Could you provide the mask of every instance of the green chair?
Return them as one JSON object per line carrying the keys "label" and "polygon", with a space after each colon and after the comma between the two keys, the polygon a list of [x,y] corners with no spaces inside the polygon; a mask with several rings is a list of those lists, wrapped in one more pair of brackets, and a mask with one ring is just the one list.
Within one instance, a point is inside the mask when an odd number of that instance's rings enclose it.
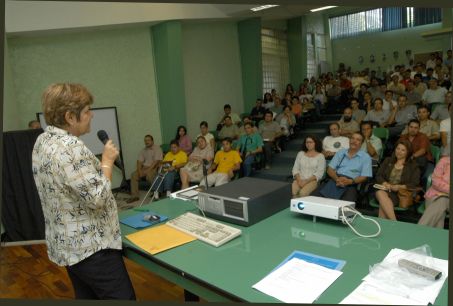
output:
{"label": "green chair", "polygon": [[389,138],[389,132],[388,128],[376,127],[373,130],[373,135],[379,138],[383,141],[383,143],[387,142],[387,141]]}
{"label": "green chair", "polygon": [[430,146],[430,150],[434,160],[435,164],[437,164],[440,158],[441,150],[441,148],[437,146],[431,144]]}

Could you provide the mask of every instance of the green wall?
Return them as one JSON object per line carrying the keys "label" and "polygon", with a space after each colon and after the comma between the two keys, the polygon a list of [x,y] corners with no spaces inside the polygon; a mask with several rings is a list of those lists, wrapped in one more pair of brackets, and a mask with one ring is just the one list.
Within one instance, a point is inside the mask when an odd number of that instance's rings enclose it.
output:
{"label": "green wall", "polygon": [[[337,69],[340,61],[351,67],[353,71],[358,70],[362,70],[367,67],[377,70],[385,71],[390,69],[397,64],[409,64],[409,60],[406,58],[405,51],[411,50],[412,54],[423,53],[440,50],[446,51],[449,47],[449,35],[445,35],[426,38],[422,37],[421,33],[437,29],[441,29],[441,23],[437,24],[414,27],[414,28],[375,33],[362,35],[350,38],[336,39],[332,41],[333,65],[333,69]],[[364,60],[363,65],[358,62],[358,56],[363,56]],[[393,51],[398,51],[399,55],[398,59],[393,58]],[[375,57],[375,63],[370,63],[370,56],[372,53]],[[386,60],[382,61],[382,55],[386,53]]]}
{"label": "green wall", "polygon": [[307,70],[307,37],[306,16],[294,18],[288,20],[288,53],[289,61],[290,77],[290,81],[296,91],[299,85],[303,80],[306,76]]}
{"label": "green wall", "polygon": [[[52,82],[78,82],[84,84],[93,93],[95,100],[94,107],[116,106],[117,108],[127,178],[135,167],[138,152],[143,146],[143,136],[149,133],[153,135],[157,143],[161,142],[161,137],[155,81],[152,46],[148,26],[114,30],[100,30],[72,33],[49,34],[32,37],[8,38],[8,63],[11,67],[15,101],[5,100],[5,108],[12,115],[4,117],[5,127],[25,128],[28,121],[41,111],[41,93]],[[115,171],[113,186],[119,186],[121,176],[120,171]],[[13,116],[15,109],[11,103],[16,104],[18,116]]]}
{"label": "green wall", "polygon": [[256,100],[258,97],[262,97],[263,84],[262,69],[262,55],[261,32],[261,22],[260,18],[253,18],[238,22],[239,41],[242,75],[242,82],[244,102],[244,109],[248,111],[256,104]]}
{"label": "green wall", "polygon": [[182,54],[182,27],[180,21],[168,21],[152,27],[152,35],[154,51],[154,61],[156,70],[157,80],[160,121],[162,129],[162,138],[164,143],[168,143],[175,137],[177,125],[186,125],[186,119],[184,87],[184,76]]}
{"label": "green wall", "polygon": [[237,22],[203,22],[201,23],[189,23],[183,24],[182,37],[184,81],[188,133],[194,139],[199,132],[199,123],[204,120],[208,122],[210,130],[214,129],[223,113],[223,105],[228,103],[232,106],[232,110],[239,114],[244,111],[243,94],[241,78],[241,67],[238,37]]}

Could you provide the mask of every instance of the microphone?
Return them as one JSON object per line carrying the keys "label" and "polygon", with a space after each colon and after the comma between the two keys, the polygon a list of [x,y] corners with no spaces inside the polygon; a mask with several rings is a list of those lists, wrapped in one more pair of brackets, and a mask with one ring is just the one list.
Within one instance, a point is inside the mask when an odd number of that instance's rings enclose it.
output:
{"label": "microphone", "polygon": [[207,176],[207,165],[210,163],[205,159],[201,160],[203,161],[203,175],[206,176]]}
{"label": "microphone", "polygon": [[[97,133],[97,135],[100,141],[105,145],[109,139],[108,134],[103,130],[99,130]],[[122,162],[119,156],[118,156],[116,160],[114,161],[114,165],[120,169],[120,170],[124,170]]]}

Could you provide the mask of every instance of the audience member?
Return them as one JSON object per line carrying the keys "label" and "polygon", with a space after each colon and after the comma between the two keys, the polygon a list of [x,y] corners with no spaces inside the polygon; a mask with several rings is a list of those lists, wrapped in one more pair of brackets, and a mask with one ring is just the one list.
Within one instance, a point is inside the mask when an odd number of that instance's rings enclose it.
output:
{"label": "audience member", "polygon": [[420,122],[416,119],[411,119],[408,124],[408,133],[400,137],[400,140],[407,140],[411,143],[412,147],[412,152],[411,159],[414,159],[420,167],[420,172],[423,176],[428,165],[428,162],[432,162],[433,160],[430,149],[430,142],[428,138],[424,133],[420,133]]}
{"label": "audience member", "polygon": [[263,99],[263,103],[262,105],[266,110],[274,106],[273,99],[272,100],[272,95],[268,92],[267,91],[264,95]]}
{"label": "audience member", "polygon": [[204,174],[203,167],[207,170],[211,165],[213,159],[214,153],[212,148],[206,140],[204,136],[198,136],[196,142],[197,144],[192,153],[189,155],[187,164],[181,168],[180,172],[181,184],[182,182],[181,189],[185,189],[189,187],[189,182],[194,182],[199,183],[203,178]]}
{"label": "audience member", "polygon": [[187,135],[187,131],[186,127],[181,125],[177,128],[177,132],[175,138],[176,141],[178,141],[179,148],[185,152],[188,156],[191,153],[192,149],[192,142],[191,138]]}
{"label": "audience member", "polygon": [[446,212],[449,212],[450,176],[450,156],[443,156],[437,164],[432,175],[432,185],[425,194],[425,211],[417,224],[440,228],[444,228]]}
{"label": "audience member", "polygon": [[[429,110],[427,106],[426,105],[422,105],[417,108],[418,119],[420,123],[420,132],[424,134],[428,137],[430,141],[435,141],[440,139],[439,126],[434,120],[429,119]],[[408,133],[408,129],[407,124],[406,126],[402,133],[403,135]]]}
{"label": "audience member", "polygon": [[362,142],[361,150],[369,154],[372,159],[373,163],[377,163],[380,159],[382,155],[383,148],[381,139],[373,134],[372,122],[364,121],[361,124],[361,133],[364,139],[363,144]]}
{"label": "audience member", "polygon": [[415,90],[415,86],[413,81],[411,80],[407,82],[407,84],[406,88],[407,88],[405,95],[407,96],[407,104],[410,105],[416,105],[421,103],[421,94]]}
{"label": "audience member", "polygon": [[252,109],[250,113],[250,116],[253,121],[254,121],[256,125],[258,125],[260,121],[264,119],[264,114],[266,111],[266,107],[265,109],[262,105],[262,101],[261,99],[257,99],[256,102],[256,104]]}
{"label": "audience member", "polygon": [[278,148],[278,144],[279,138],[282,134],[280,126],[277,122],[273,121],[273,116],[272,112],[268,111],[265,114],[265,119],[259,127],[259,132],[264,142],[265,165],[265,169],[270,169],[271,162],[272,156],[272,151],[274,147]]}
{"label": "audience member", "polygon": [[252,172],[252,166],[256,159],[256,155],[263,152],[263,142],[262,138],[259,133],[254,132],[252,123],[249,122],[244,124],[245,134],[240,137],[237,143],[237,148],[240,153],[243,162],[242,167],[243,165],[243,176],[250,176]]}
{"label": "audience member", "polygon": [[[274,106],[268,109],[271,111],[276,115],[279,115],[283,110],[283,106],[280,98],[279,97],[275,97],[274,100]],[[264,119],[264,115],[263,113],[263,117]]]}
{"label": "audience member", "polygon": [[28,124],[28,128],[31,129],[41,129],[41,126],[39,121],[37,120],[31,120]]}
{"label": "audience member", "polygon": [[[162,192],[166,192],[167,198],[171,194],[175,180],[178,174],[180,169],[186,165],[188,159],[186,153],[182,150],[180,148],[177,140],[172,140],[170,144],[170,152],[166,153],[162,162],[163,166],[163,170],[165,173],[163,179],[159,176],[157,177],[156,182],[156,186],[153,187],[154,191]],[[158,185],[160,187],[157,189]]]}
{"label": "audience member", "polygon": [[238,130],[239,132],[239,137],[246,134],[245,127],[243,126],[247,123],[251,123],[252,127],[253,133],[257,133],[258,131],[258,129],[251,119],[250,116],[245,116],[244,115],[243,120],[241,127],[240,126]]}
{"label": "audience member", "polygon": [[368,90],[369,94],[370,93],[372,98],[375,99],[375,98],[380,97],[380,91],[379,82],[377,78],[372,76],[370,86]]}
{"label": "audience member", "polygon": [[383,127],[389,116],[389,112],[382,109],[383,105],[383,100],[380,98],[376,98],[374,102],[374,109],[368,111],[367,115],[365,116],[364,121],[370,121],[377,125],[378,126]]}
{"label": "audience member", "polygon": [[[145,178],[147,182],[152,183],[158,173],[159,165],[163,158],[163,154],[162,150],[159,146],[155,144],[152,136],[147,134],[144,138],[145,147],[140,152],[138,156],[136,165],[136,169],[131,175],[130,183],[131,185],[131,197],[125,202],[131,203],[139,200],[139,183],[140,179]],[[154,195],[158,198],[158,194]]]}
{"label": "audience member", "polygon": [[326,162],[322,152],[322,145],[319,139],[314,136],[308,136],[303,140],[302,149],[297,155],[292,171],[293,178],[294,180],[292,186],[292,198],[307,196],[317,188],[319,182],[320,182],[324,175],[326,167]]}
{"label": "audience member", "polygon": [[326,159],[331,159],[335,154],[337,152],[342,149],[349,149],[349,138],[340,135],[340,125],[336,122],[329,124],[329,129],[330,135],[323,138],[323,150],[322,152]]}
{"label": "audience member", "polygon": [[371,109],[372,110],[373,103],[373,99],[371,93],[369,92],[365,92],[362,104],[362,106],[368,113]]}
{"label": "audience member", "polygon": [[388,127],[389,131],[390,138],[398,137],[404,129],[407,124],[411,119],[415,119],[417,116],[417,109],[415,105],[407,105],[407,98],[404,94],[398,97],[398,106],[391,113],[385,124],[383,125]]}
{"label": "audience member", "polygon": [[199,136],[203,136],[208,144],[209,144],[212,150],[215,151],[216,149],[216,144],[214,135],[210,133],[208,128],[208,124],[206,121],[202,121],[200,124],[200,131],[201,133],[197,135],[197,140]]}
{"label": "audience member", "polygon": [[282,113],[275,118],[277,119],[275,119],[279,124],[282,130],[283,135],[288,136],[293,135],[294,133],[294,128],[296,124],[296,119],[294,115],[291,111],[291,110],[290,106],[285,106]]}
{"label": "audience member", "polygon": [[366,115],[366,113],[363,109],[359,109],[359,103],[358,99],[354,98],[352,98],[350,102],[351,103],[352,115],[352,120],[356,121],[360,126],[361,121],[362,122]]}
{"label": "audience member", "polygon": [[390,112],[397,108],[397,101],[393,100],[393,93],[391,90],[387,90],[386,89],[385,94],[383,101],[383,109],[384,111],[388,111]]}
{"label": "audience member", "polygon": [[366,182],[368,178],[372,177],[372,164],[370,156],[366,153],[360,150],[364,139],[362,135],[358,133],[354,133],[350,138],[349,149],[343,149],[337,152],[327,167],[327,173],[329,177],[328,181],[324,184],[318,187],[312,194],[314,196],[318,196],[349,201],[356,202],[358,197],[357,185]]}
{"label": "audience member", "polygon": [[447,119],[442,120],[440,124],[440,130],[439,128],[441,138],[442,148],[442,154],[450,156],[450,151],[451,131],[451,106],[453,104],[449,104],[448,107],[448,112],[450,115]]}
{"label": "audience member", "polygon": [[376,190],[376,198],[379,203],[379,217],[392,220],[396,220],[396,216],[394,210],[394,206],[399,206],[400,201],[399,196],[403,196],[403,192],[407,196],[413,196],[406,193],[411,192],[419,185],[420,175],[420,171],[416,163],[411,157],[413,154],[411,143],[407,140],[398,140],[395,150],[391,157],[386,158],[379,168],[376,177],[376,182],[386,188],[388,190]]}
{"label": "audience member", "polygon": [[[231,145],[233,140],[230,138],[226,138],[222,140],[222,144],[223,150],[219,150],[215,155],[214,160],[211,166],[208,171],[207,182],[208,186],[219,186],[228,183],[234,176],[234,171],[240,170],[240,165],[242,161],[238,151],[232,149]],[[206,186],[205,179],[200,182],[200,186]]]}
{"label": "audience member", "polygon": [[387,86],[387,90],[389,90],[393,93],[397,95],[400,95],[404,93],[406,89],[404,84],[401,83],[398,75],[394,74],[393,74],[391,78],[392,80]]}
{"label": "audience member", "polygon": [[338,121],[339,127],[340,125],[340,135],[343,136],[349,137],[354,133],[359,131],[360,130],[359,125],[352,117],[352,110],[350,107],[346,107],[344,110],[342,118]]}
{"label": "audience member", "polygon": [[437,103],[441,103],[444,101],[445,95],[448,91],[443,87],[438,87],[438,82],[437,80],[433,78],[428,83],[429,87],[424,93],[422,96],[422,103],[427,104]]}
{"label": "audience member", "polygon": [[450,91],[445,94],[445,96],[444,103],[442,104],[437,105],[434,109],[431,114],[431,119],[435,120],[438,124],[439,123],[443,120],[447,119],[450,115],[449,114],[448,107],[453,101],[453,93]]}
{"label": "audience member", "polygon": [[236,125],[240,123],[241,121],[241,119],[238,114],[232,112],[231,107],[229,104],[225,104],[224,107],[224,113],[217,127],[217,130],[220,130],[223,126],[225,123],[226,116],[227,117],[229,117],[232,123]]}
{"label": "audience member", "polygon": [[237,125],[233,123],[230,117],[226,116],[224,119],[224,124],[219,133],[218,132],[218,137],[221,141],[222,140],[226,138],[237,139],[239,135],[239,130]]}
{"label": "audience member", "polygon": [[413,80],[415,89],[414,87],[415,92],[419,93],[422,98],[424,93],[427,89],[427,85],[423,82],[423,75],[419,73],[416,73]]}

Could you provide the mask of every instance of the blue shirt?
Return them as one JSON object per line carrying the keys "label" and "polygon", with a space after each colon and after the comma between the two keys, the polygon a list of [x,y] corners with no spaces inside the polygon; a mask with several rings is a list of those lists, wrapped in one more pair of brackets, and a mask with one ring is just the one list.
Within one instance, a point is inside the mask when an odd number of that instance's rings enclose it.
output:
{"label": "blue shirt", "polygon": [[352,158],[349,158],[348,153],[348,149],[342,149],[336,153],[330,162],[329,165],[330,168],[334,169],[339,176],[345,176],[354,179],[360,176],[368,177],[372,177],[372,163],[371,158],[368,153],[362,151],[358,151]]}
{"label": "blue shirt", "polygon": [[257,133],[254,133],[250,135],[245,134],[240,137],[237,143],[237,147],[242,155],[243,152],[244,153],[254,151],[258,149],[259,147],[263,147],[263,141],[261,135]]}

